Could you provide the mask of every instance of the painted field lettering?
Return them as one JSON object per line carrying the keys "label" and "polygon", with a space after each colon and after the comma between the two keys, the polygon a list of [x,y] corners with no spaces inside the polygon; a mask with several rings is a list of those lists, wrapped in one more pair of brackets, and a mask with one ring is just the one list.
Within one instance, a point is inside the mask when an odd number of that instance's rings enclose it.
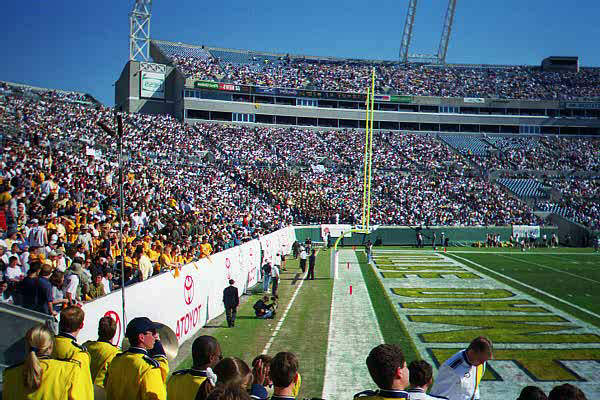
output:
{"label": "painted field lettering", "polygon": [[466,316],[444,315],[408,315],[409,321],[439,324],[445,324],[458,325],[457,330],[445,331],[430,333],[424,333],[420,335],[425,342],[452,343],[452,342],[467,343],[477,336],[481,335],[493,338],[495,343],[600,343],[600,336],[595,334],[567,334],[563,333],[551,334],[547,333],[577,329],[581,328],[558,316],[531,316],[525,315],[503,316]]}
{"label": "painted field lettering", "polygon": [[454,301],[410,302],[401,302],[400,305],[402,308],[417,309],[441,309],[464,310],[489,311],[533,312],[542,313],[548,313],[548,310],[528,300],[503,300],[481,301],[466,301]]}
{"label": "painted field lettering", "polygon": [[393,293],[400,296],[418,298],[448,298],[452,299],[457,298],[475,298],[482,299],[503,298],[507,298],[515,296],[514,292],[504,289],[469,288],[391,288]]}

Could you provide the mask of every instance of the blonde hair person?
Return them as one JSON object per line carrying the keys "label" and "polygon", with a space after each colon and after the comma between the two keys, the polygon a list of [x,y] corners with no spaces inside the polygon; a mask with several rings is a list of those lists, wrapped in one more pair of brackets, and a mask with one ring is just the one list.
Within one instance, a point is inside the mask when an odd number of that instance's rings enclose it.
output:
{"label": "blonde hair person", "polygon": [[26,354],[24,362],[7,368],[3,373],[3,398],[10,399],[30,399],[34,400],[49,399],[89,400],[93,399],[93,391],[87,390],[83,382],[85,375],[80,362],[73,360],[58,360],[50,358],[54,345],[54,335],[46,326],[41,324],[33,327],[25,334]]}

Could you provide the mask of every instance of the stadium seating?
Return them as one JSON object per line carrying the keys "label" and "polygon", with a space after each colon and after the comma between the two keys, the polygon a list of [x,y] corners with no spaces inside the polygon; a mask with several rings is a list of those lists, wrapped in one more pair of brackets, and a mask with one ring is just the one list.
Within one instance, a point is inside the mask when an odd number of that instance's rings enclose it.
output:
{"label": "stadium seating", "polygon": [[539,189],[543,185],[534,179],[513,179],[503,178],[498,180],[498,184],[499,183],[505,186],[514,193],[520,197],[534,198],[538,198],[545,197],[545,193]]}
{"label": "stadium seating", "polygon": [[[600,99],[600,68],[581,68],[578,73],[566,72],[546,72],[530,66],[458,65],[448,65],[443,67],[414,64],[403,65],[393,62],[384,63],[366,60],[339,60],[308,58],[301,56],[275,55],[252,51],[209,48],[209,52],[223,63],[230,65],[229,80],[233,83],[294,88],[304,88],[307,84],[314,89],[353,92],[363,92],[369,83],[371,69],[376,68],[376,90],[381,93],[387,89],[402,94],[424,96],[520,99],[540,99],[563,100],[583,97]],[[207,68],[206,57],[197,47],[161,42],[154,42],[168,58],[193,58],[198,60],[199,66],[192,63],[178,64],[186,76],[198,75],[206,77],[211,76],[210,71],[202,71]],[[256,72],[266,65],[270,65],[269,70]],[[248,73],[249,65],[255,73]]]}
{"label": "stadium seating", "polygon": [[440,138],[449,145],[456,149],[463,154],[471,154],[479,156],[487,156],[490,148],[490,145],[485,142],[480,138],[476,136],[466,135],[440,135]]}

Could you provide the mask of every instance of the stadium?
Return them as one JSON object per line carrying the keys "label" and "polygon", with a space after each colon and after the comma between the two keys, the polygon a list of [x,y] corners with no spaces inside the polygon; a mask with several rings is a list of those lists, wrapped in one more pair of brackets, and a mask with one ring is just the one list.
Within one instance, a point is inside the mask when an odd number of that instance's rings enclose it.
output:
{"label": "stadium", "polygon": [[[0,81],[0,264],[2,268],[0,366],[3,372],[2,398],[133,398],[124,394],[136,379],[117,369],[138,351],[157,382],[140,386],[139,398],[291,398],[344,399],[370,389],[361,396],[415,399],[424,392],[450,399],[524,399],[522,389],[533,385],[555,399],[600,399],[600,67],[581,66],[577,56],[548,56],[535,65],[448,64],[446,60],[457,0],[449,0],[437,55],[411,54],[417,0],[409,0],[398,59],[387,61],[236,49],[155,39],[151,36],[152,0],[136,0],[130,15],[129,56],[114,85],[114,107],[105,106],[89,93]],[[366,356],[383,343],[399,347],[406,364],[422,359],[432,366],[433,383],[396,386],[381,387]],[[467,353],[479,336],[494,343],[483,370],[465,396],[442,389],[444,368],[457,352]],[[196,347],[209,335],[218,343],[205,363]],[[235,362],[241,379],[234,385],[222,374],[224,362]],[[41,347],[30,333],[43,325],[52,343]],[[99,367],[95,350],[100,342],[109,344],[111,354]],[[72,377],[53,384],[48,376],[67,366]],[[37,379],[21,381],[33,363],[44,366]],[[152,346],[131,341],[153,332]],[[280,385],[279,367],[295,378]],[[72,353],[62,353],[64,340],[72,340]],[[557,387],[581,397],[558,397]],[[477,364],[465,355],[466,365],[478,372]],[[235,291],[235,306],[227,299]]]}

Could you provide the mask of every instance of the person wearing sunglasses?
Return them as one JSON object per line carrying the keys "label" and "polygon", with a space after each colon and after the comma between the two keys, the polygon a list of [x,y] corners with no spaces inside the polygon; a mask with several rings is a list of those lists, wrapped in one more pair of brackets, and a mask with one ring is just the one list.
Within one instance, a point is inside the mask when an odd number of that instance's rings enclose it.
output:
{"label": "person wearing sunglasses", "polygon": [[105,383],[107,398],[112,400],[129,399],[145,399],[166,400],[166,380],[169,370],[166,354],[159,337],[157,330],[160,325],[146,317],[133,318],[128,324],[125,335],[131,344],[128,350],[115,356],[106,374]]}

